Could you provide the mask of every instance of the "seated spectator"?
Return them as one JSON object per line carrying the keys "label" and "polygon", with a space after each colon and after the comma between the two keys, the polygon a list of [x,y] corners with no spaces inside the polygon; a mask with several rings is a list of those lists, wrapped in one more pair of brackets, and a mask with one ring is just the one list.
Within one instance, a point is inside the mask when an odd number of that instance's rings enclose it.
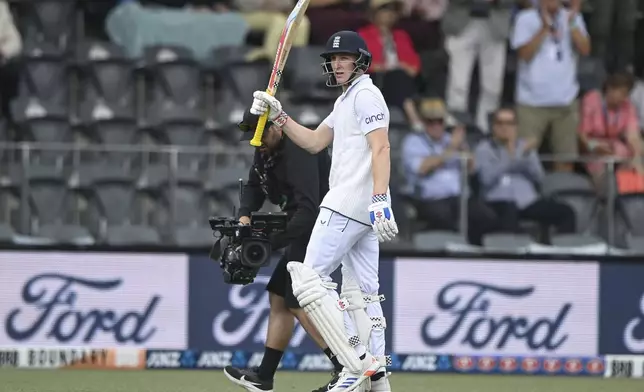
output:
{"label": "seated spectator", "polygon": [[17,95],[19,68],[19,64],[13,59],[19,55],[22,49],[22,39],[14,23],[13,17],[6,1],[0,1],[0,103],[5,117],[9,117],[10,113],[9,106],[9,101]]}
{"label": "seated spectator", "polygon": [[328,38],[338,31],[345,30],[349,30],[356,31],[369,22],[365,13],[368,8],[368,0],[311,0],[307,11],[307,15],[310,20],[311,26],[311,35],[310,44],[315,45],[325,45]]}
{"label": "seated spectator", "polygon": [[638,78],[635,82],[631,94],[630,99],[636,110],[639,124],[640,130],[644,135],[644,79]]}
{"label": "seated spectator", "polygon": [[417,91],[415,80],[420,70],[420,59],[407,33],[403,30],[394,28],[399,18],[403,3],[398,0],[370,0],[372,23],[362,28],[358,32],[364,39],[372,55],[372,62],[369,72],[373,74],[374,82],[379,85],[388,104],[403,109],[410,123],[418,130],[423,130],[424,126],[417,113],[413,98]]}
{"label": "seated spectator", "polygon": [[506,43],[510,32],[510,22],[515,0],[474,0],[466,2],[453,1],[449,3],[442,23],[443,31],[446,36],[445,47],[450,56],[449,71],[446,95],[449,111],[468,112],[471,78],[475,63],[478,59],[480,75],[480,90],[476,118],[477,126],[484,131],[488,131],[488,115],[498,107],[503,87],[507,47]]}
{"label": "seated spectator", "polygon": [[[265,34],[262,47],[252,51],[248,54],[247,61],[253,61],[267,58],[270,62],[274,61],[277,49],[282,32],[287,20],[288,14],[292,11],[294,4],[294,0],[236,0],[236,4],[252,31],[259,31]],[[292,43],[294,47],[306,46],[309,42],[310,32],[310,20],[305,16],[302,19],[295,33]]]}
{"label": "seated spectator", "polygon": [[[463,127],[456,127],[451,134],[446,132],[445,121],[446,113],[444,103],[439,100],[426,100],[421,103],[419,113],[425,122],[426,128],[423,133],[412,133],[404,138],[402,148],[402,163],[404,168],[406,184],[405,192],[414,200],[419,219],[428,223],[431,229],[459,231],[460,201],[463,190],[461,184],[463,166],[459,154],[467,153],[468,149],[465,140],[465,131]],[[481,202],[473,198],[468,198],[468,239],[472,244],[481,245],[483,235],[494,230],[496,226],[494,213]],[[472,167],[470,161],[467,170]]]}
{"label": "seated spectator", "polygon": [[554,169],[560,171],[571,171],[573,167],[572,160],[578,156],[578,142],[576,132],[579,114],[577,99],[579,88],[577,77],[577,55],[587,56],[590,51],[590,43],[583,19],[574,9],[568,10],[562,7],[561,0],[540,0],[540,7],[520,11],[517,18],[510,45],[518,52],[518,62],[516,96],[519,131],[524,138],[535,138],[540,147],[546,130],[550,129],[551,152],[569,160],[568,162],[555,162]]}
{"label": "seated spectator", "polygon": [[502,108],[495,113],[492,128],[492,138],[481,142],[475,150],[476,171],[481,187],[481,195],[497,215],[500,231],[515,233],[520,231],[519,220],[528,220],[537,222],[546,228],[553,225],[559,233],[573,233],[575,228],[575,211],[568,205],[538,195],[537,188],[545,174],[536,150],[537,145],[535,139],[521,139],[517,137],[517,125],[514,110],[507,108]]}
{"label": "seated spectator", "polygon": [[[629,159],[631,163],[627,163],[621,167],[630,166],[644,176],[644,167],[642,163],[642,143],[636,109],[629,99],[633,83],[630,73],[617,73],[608,77],[601,92],[596,90],[590,91],[583,97],[581,121],[579,128],[579,135],[585,150],[592,155],[602,157],[612,157]],[[604,185],[603,176],[605,169],[605,162],[593,162],[587,164],[587,169],[600,189]]]}

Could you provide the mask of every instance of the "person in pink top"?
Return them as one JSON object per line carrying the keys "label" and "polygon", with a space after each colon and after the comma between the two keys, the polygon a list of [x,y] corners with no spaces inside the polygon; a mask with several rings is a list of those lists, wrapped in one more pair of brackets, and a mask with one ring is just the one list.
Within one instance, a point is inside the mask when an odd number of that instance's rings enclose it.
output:
{"label": "person in pink top", "polygon": [[[579,134],[583,148],[589,153],[595,156],[606,157],[610,156],[627,159],[626,165],[630,165],[644,176],[644,167],[642,163],[642,142],[639,130],[637,112],[629,97],[633,84],[632,76],[625,73],[617,73],[608,77],[604,85],[603,91],[593,90],[584,95],[582,102],[581,120],[579,126]],[[602,162],[587,163],[587,169],[597,184],[601,184],[601,180],[606,165]]]}

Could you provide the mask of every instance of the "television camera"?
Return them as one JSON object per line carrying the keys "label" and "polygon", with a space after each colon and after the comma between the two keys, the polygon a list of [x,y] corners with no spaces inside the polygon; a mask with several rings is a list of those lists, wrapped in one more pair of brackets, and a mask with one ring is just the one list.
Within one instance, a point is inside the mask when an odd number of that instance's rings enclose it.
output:
{"label": "television camera", "polygon": [[210,257],[213,261],[218,261],[223,271],[224,283],[245,285],[253,282],[260,268],[269,264],[271,254],[270,235],[285,231],[288,219],[285,212],[255,212],[251,214],[251,221],[249,225],[240,225],[238,219],[226,217],[210,217],[209,221],[211,228],[218,239],[211,250]]}

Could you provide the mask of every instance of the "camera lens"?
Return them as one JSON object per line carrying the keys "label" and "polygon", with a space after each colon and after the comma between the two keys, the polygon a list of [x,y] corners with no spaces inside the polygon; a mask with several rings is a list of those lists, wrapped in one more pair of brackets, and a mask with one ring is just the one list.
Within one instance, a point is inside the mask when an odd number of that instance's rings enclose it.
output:
{"label": "camera lens", "polygon": [[243,244],[242,255],[242,263],[247,266],[255,268],[261,267],[267,261],[269,256],[269,252],[267,248],[267,243],[260,241],[248,241]]}

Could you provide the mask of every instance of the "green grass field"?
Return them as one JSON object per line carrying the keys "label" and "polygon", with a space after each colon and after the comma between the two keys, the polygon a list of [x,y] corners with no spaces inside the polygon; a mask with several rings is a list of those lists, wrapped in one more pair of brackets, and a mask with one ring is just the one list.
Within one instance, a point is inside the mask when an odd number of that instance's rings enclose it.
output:
{"label": "green grass field", "polygon": [[[0,373],[0,392],[239,392],[244,390],[233,385],[224,377],[222,371],[123,371],[51,370],[10,370],[2,369]],[[643,380],[625,379],[577,378],[525,376],[497,376],[489,375],[481,376],[459,375],[405,374],[398,373],[391,377],[393,392],[605,392],[644,392],[644,384]],[[328,380],[328,375],[323,373],[309,373],[279,372],[275,392],[308,392],[318,387]]]}

